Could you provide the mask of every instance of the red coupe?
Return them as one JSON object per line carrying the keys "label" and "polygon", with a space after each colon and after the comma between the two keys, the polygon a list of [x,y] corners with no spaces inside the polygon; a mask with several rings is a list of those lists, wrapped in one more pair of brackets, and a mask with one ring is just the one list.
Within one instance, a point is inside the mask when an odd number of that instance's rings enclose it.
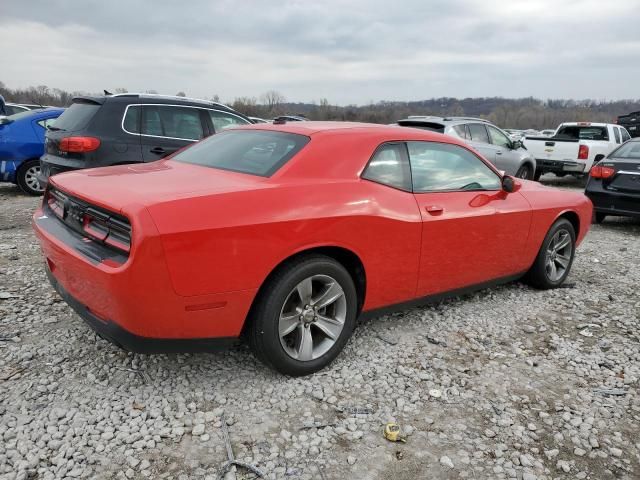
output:
{"label": "red coupe", "polygon": [[345,345],[359,316],[419,303],[523,277],[536,288],[557,288],[569,274],[576,248],[590,227],[593,206],[583,194],[563,191],[502,175],[486,160],[455,138],[417,129],[350,123],[297,122],[272,125],[263,124],[226,130],[158,162],[68,172],[51,178],[41,208],[34,214],[34,226],[44,253],[50,280],[59,293],[101,336],[128,350],[142,352],[207,351],[244,335],[259,358],[284,374],[303,375],[319,370],[333,360]]}

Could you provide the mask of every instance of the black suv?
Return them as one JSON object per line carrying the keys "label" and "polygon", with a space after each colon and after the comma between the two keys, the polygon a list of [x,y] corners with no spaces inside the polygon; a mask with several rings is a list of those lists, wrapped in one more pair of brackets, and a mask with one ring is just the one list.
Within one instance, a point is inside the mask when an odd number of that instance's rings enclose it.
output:
{"label": "black suv", "polygon": [[252,123],[249,118],[222,104],[189,98],[147,94],[132,94],[128,93],[95,97],[75,97],[71,105],[46,132],[45,152],[41,159],[41,171],[39,179],[44,186],[49,176],[69,170],[154,161],[212,134],[233,126]]}

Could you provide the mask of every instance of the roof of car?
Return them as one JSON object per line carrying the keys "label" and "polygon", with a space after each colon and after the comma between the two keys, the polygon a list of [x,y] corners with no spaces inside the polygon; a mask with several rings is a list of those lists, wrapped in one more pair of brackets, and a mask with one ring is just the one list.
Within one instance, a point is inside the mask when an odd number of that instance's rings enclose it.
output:
{"label": "roof of car", "polygon": [[138,93],[121,93],[119,94],[78,96],[73,98],[73,102],[87,102],[91,103],[102,104],[108,101],[120,101],[124,103],[132,103],[130,99],[135,99],[137,103],[142,103],[179,104],[192,106],[209,107],[213,107],[238,113],[227,105],[217,102],[201,99],[178,96],[156,94]]}
{"label": "roof of car", "polygon": [[459,116],[426,116],[410,116],[404,119],[398,120],[398,123],[403,122],[421,122],[430,123],[434,122],[445,123],[457,123],[476,122],[491,123],[489,120],[475,117]]}

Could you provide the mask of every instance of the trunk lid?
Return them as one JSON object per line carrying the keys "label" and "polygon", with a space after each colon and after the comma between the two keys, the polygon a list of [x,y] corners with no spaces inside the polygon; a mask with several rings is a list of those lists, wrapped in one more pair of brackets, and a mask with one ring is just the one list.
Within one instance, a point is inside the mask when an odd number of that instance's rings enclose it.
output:
{"label": "trunk lid", "polygon": [[599,166],[612,168],[615,170],[615,174],[609,178],[603,179],[603,186],[606,190],[633,193],[640,193],[640,160],[633,160],[629,159],[621,160],[607,160],[600,161]]}
{"label": "trunk lid", "polygon": [[134,164],[73,171],[57,175],[50,180],[52,184],[62,190],[86,201],[121,213],[125,206],[135,204],[148,206],[165,201],[188,197],[255,189],[265,185],[266,178],[168,160],[162,160],[145,164]]}

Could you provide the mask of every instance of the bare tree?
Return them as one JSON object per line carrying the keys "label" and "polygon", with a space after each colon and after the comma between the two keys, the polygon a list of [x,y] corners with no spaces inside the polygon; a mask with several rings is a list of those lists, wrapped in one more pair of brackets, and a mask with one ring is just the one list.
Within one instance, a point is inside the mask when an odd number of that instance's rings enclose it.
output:
{"label": "bare tree", "polygon": [[270,90],[263,94],[260,99],[265,106],[269,114],[275,114],[282,113],[282,105],[286,102],[286,98],[280,93],[274,90]]}

